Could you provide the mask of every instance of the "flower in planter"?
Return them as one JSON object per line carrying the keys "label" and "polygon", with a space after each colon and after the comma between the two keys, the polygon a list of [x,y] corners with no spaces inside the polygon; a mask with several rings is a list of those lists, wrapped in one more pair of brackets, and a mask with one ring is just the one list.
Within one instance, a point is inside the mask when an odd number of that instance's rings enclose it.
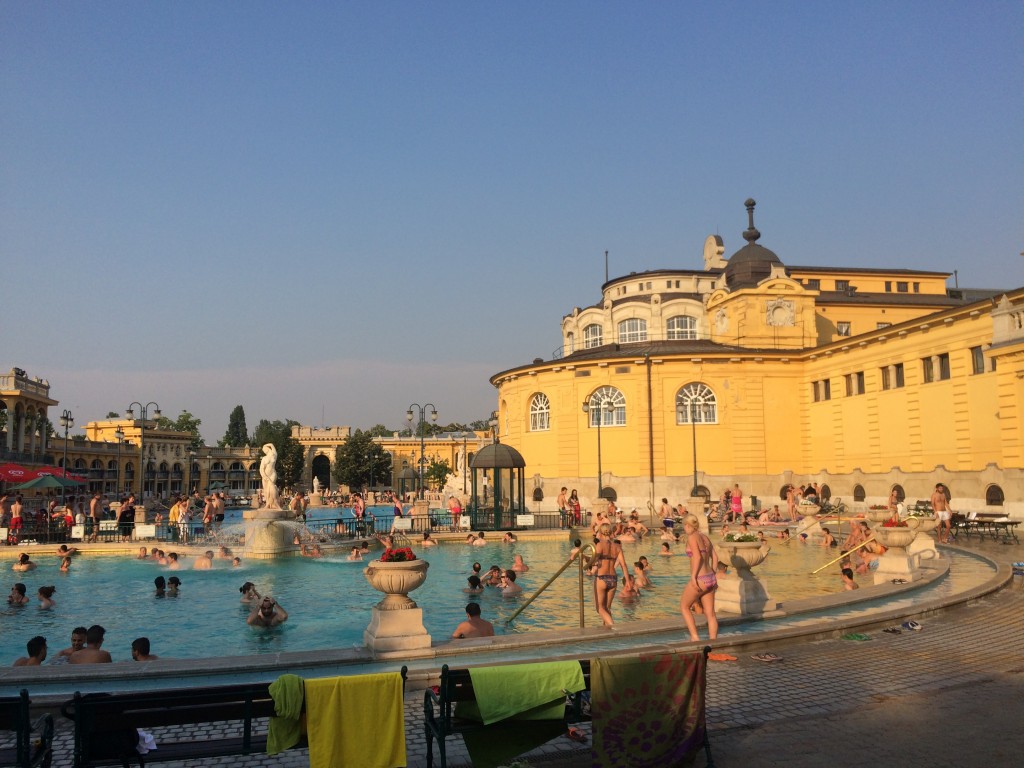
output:
{"label": "flower in planter", "polygon": [[743,534],[730,533],[725,536],[724,541],[729,542],[756,542],[759,540],[757,536],[749,533]]}
{"label": "flower in planter", "polygon": [[882,523],[882,526],[886,528],[893,528],[908,527],[907,523],[903,521],[895,520],[890,519]]}
{"label": "flower in planter", "polygon": [[417,559],[411,548],[407,547],[401,548],[389,548],[384,551],[380,559],[383,562],[403,562],[412,561]]}

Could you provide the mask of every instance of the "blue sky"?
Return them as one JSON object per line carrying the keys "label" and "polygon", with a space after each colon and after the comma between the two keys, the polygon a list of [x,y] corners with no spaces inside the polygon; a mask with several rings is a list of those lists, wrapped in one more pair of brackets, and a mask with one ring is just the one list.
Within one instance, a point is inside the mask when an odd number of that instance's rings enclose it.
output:
{"label": "blue sky", "polygon": [[358,426],[402,426],[408,403],[431,401],[443,423],[486,418],[497,402],[488,375],[553,353],[563,313],[597,302],[608,249],[611,275],[656,268],[699,268],[705,236],[722,234],[728,255],[742,246],[746,197],[756,197],[761,242],[791,265],[883,266],[957,271],[961,287],[1024,285],[1024,54],[1024,5],[1018,2],[699,3],[434,2],[4,3],[0,6],[0,267],[5,289],[0,308],[0,368],[16,365],[51,381],[53,395],[83,424],[137,400],[156,400],[171,417],[186,408],[202,419],[207,441],[221,438],[232,406],[243,403],[251,429],[260,418]]}

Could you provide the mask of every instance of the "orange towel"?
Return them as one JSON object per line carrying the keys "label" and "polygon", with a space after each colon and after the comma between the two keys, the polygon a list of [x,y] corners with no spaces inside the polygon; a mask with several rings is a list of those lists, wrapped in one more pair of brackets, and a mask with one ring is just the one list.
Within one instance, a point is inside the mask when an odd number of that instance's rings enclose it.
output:
{"label": "orange towel", "polygon": [[311,768],[394,768],[407,765],[404,720],[402,677],[399,673],[384,673],[305,680],[305,695],[310,764]]}

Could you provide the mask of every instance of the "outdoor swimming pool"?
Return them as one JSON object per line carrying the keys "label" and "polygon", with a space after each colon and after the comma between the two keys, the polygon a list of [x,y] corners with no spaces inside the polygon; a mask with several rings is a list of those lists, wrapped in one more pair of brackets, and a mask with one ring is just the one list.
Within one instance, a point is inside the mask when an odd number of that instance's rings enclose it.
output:
{"label": "outdoor swimming pool", "polygon": [[[59,559],[48,550],[31,549],[38,570],[23,574],[6,570],[5,591],[16,581],[24,582],[33,601],[28,607],[0,609],[0,662],[7,664],[24,653],[26,639],[38,634],[47,637],[51,658],[69,644],[71,628],[98,623],[108,629],[105,646],[117,661],[130,659],[130,641],[139,636],[149,636],[156,655],[178,658],[266,654],[291,651],[361,647],[363,631],[370,620],[370,608],[382,597],[368,585],[361,571],[379,550],[356,563],[345,560],[345,552],[320,559],[294,557],[245,563],[232,569],[229,561],[216,561],[212,571],[192,571],[190,557],[177,572],[147,561],[80,554],[68,574],[59,572]],[[509,627],[504,623],[524,600],[565,562],[571,545],[566,536],[556,539],[472,547],[459,543],[445,543],[416,553],[432,564],[426,584],[411,595],[424,611],[424,622],[435,642],[445,640],[464,615],[465,602],[476,599],[499,634],[579,626],[577,568],[571,567]],[[812,578],[810,572],[836,555],[833,550],[791,542],[775,542],[770,557],[755,570],[766,581],[774,599],[783,601],[839,591],[839,581],[832,568]],[[686,556],[658,557],[661,542],[656,539],[623,546],[628,563],[645,554],[651,561],[654,586],[637,604],[617,603],[613,611],[619,622],[678,616],[679,597],[690,570]],[[509,566],[518,552],[532,569],[519,577],[525,595],[509,600],[493,589],[472,597],[462,592],[475,559],[486,569],[491,565]],[[272,630],[250,628],[244,623],[248,609],[239,602],[239,585],[251,580],[263,594],[272,593],[290,613],[288,622]],[[177,574],[183,583],[178,597],[154,597],[153,578]],[[41,612],[34,597],[38,586],[56,584],[55,609]],[[587,578],[584,585],[586,626],[601,624],[592,607],[592,584]],[[965,558],[958,571],[973,569],[973,558]]]}

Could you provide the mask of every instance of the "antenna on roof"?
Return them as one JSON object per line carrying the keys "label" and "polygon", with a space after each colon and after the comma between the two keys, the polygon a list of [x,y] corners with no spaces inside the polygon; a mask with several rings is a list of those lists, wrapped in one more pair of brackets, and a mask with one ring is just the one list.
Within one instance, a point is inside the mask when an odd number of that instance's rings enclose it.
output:
{"label": "antenna on roof", "polygon": [[605,254],[605,283],[607,283],[609,279],[609,266],[608,255],[609,253],[606,249]]}

